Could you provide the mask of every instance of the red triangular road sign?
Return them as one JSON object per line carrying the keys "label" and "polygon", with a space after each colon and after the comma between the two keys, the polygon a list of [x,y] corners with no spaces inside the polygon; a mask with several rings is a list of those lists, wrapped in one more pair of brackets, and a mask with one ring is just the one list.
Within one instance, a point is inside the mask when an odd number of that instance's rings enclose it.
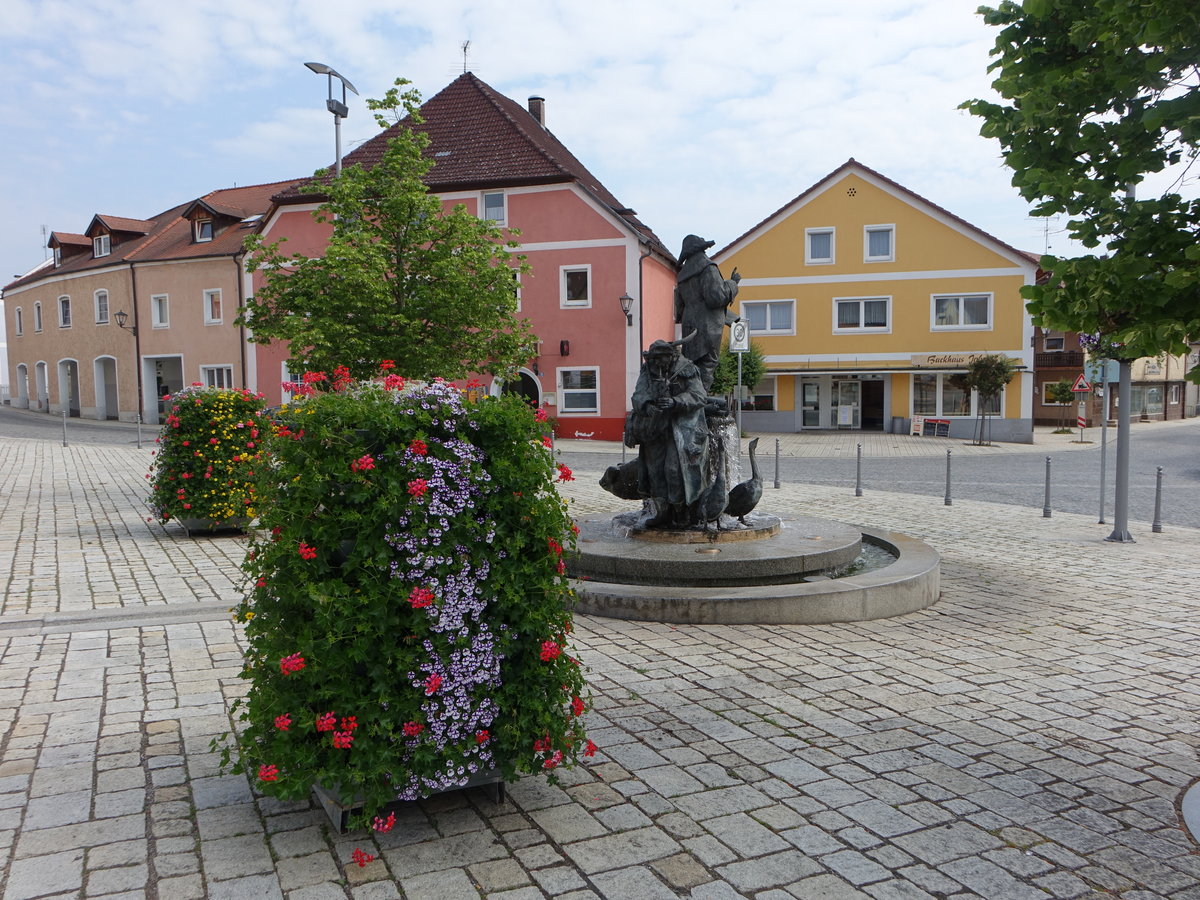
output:
{"label": "red triangular road sign", "polygon": [[1085,378],[1085,377],[1081,372],[1077,377],[1071,389],[1074,392],[1088,392],[1092,390],[1091,386]]}

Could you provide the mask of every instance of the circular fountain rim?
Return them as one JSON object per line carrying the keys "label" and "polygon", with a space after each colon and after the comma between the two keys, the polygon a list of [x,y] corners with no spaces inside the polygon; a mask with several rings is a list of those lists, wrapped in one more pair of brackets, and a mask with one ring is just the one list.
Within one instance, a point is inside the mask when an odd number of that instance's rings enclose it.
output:
{"label": "circular fountain rim", "polygon": [[843,578],[800,583],[728,587],[671,587],[659,585],[636,585],[572,579],[577,598],[575,612],[614,618],[682,624],[822,624],[870,620],[906,614],[931,606],[940,596],[940,555],[924,541],[886,529],[860,528],[864,540],[889,550],[898,558],[889,566]]}

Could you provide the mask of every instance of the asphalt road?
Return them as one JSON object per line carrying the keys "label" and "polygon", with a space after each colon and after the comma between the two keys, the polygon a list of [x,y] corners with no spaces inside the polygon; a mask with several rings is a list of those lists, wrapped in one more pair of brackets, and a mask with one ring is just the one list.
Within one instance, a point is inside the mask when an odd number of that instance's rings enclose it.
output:
{"label": "asphalt road", "polygon": [[[1100,516],[1100,449],[1040,453],[1020,452],[953,458],[951,476],[951,499],[974,499],[1029,507],[1032,515],[1041,516],[1045,497],[1046,457],[1051,459],[1051,510]],[[1162,526],[1176,525],[1200,528],[1200,423],[1200,419],[1179,426],[1132,430],[1130,481],[1130,531],[1145,530],[1154,518],[1156,467],[1163,466]],[[944,496],[946,487],[945,459],[941,457],[863,458],[863,493],[872,489]],[[851,454],[843,458],[781,458],[780,479],[784,482],[846,486],[848,500],[854,500],[856,458]],[[61,418],[0,406],[0,435],[62,442],[64,429]],[[137,427],[126,423],[71,419],[67,420],[67,442],[136,445]],[[562,450],[562,459],[581,477],[597,478],[620,456],[611,452],[591,452]],[[1112,524],[1116,458],[1115,429],[1110,429],[1107,456],[1105,521]],[[775,460],[770,456],[759,458],[767,489],[775,478]],[[152,446],[158,427],[147,425],[142,428],[144,446]]]}
{"label": "asphalt road", "polygon": [[[951,465],[951,497],[1031,507],[1031,515],[1041,516],[1045,501],[1046,459],[1051,458],[1051,510],[1100,516],[1100,448],[1041,453],[1017,452],[953,458]],[[1200,528],[1200,418],[1193,424],[1132,431],[1130,467],[1129,519],[1142,525],[1154,520],[1156,467],[1163,466],[1161,522],[1165,528],[1172,524]],[[941,496],[946,492],[946,463],[944,457],[893,457],[863,459],[863,489],[866,496],[872,489]],[[845,485],[849,502],[854,500],[856,461],[852,454],[842,458],[780,458],[780,482]],[[563,459],[579,477],[597,477],[620,456],[609,453],[563,451]],[[1108,430],[1105,521],[1112,525],[1116,461],[1115,429]],[[771,456],[759,460],[768,494],[775,475],[775,460]]]}

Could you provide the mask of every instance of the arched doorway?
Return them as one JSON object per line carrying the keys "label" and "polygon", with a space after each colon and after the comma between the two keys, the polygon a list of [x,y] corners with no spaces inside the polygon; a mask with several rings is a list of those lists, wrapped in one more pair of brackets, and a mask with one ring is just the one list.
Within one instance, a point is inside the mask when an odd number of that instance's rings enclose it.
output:
{"label": "arched doorway", "polygon": [[35,410],[49,413],[47,364],[43,361],[35,364]]}
{"label": "arched doorway", "polygon": [[103,420],[114,420],[119,419],[116,361],[113,357],[97,357],[94,362],[94,383],[96,398],[96,418]]}
{"label": "arched doorway", "polygon": [[67,410],[70,417],[80,417],[79,377],[77,360],[65,359],[58,362],[58,379],[60,415],[62,410]]}
{"label": "arched doorway", "polygon": [[17,408],[27,409],[29,406],[29,396],[28,367],[23,363],[16,366],[17,395],[14,404]]}
{"label": "arched doorway", "polygon": [[522,396],[531,407],[538,408],[541,403],[541,389],[537,380],[532,374],[523,369],[518,372],[517,378],[505,381],[501,388],[501,394],[516,394]]}

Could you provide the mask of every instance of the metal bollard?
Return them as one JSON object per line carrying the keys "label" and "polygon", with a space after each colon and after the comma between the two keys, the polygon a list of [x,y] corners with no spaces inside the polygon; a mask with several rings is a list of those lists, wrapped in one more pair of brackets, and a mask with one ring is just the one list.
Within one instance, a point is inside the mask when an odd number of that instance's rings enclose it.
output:
{"label": "metal bollard", "polygon": [[857,447],[856,480],[855,497],[863,497],[862,482],[862,444],[858,442]]}
{"label": "metal bollard", "polygon": [[1044,504],[1042,513],[1044,518],[1048,518],[1052,517],[1052,513],[1050,505],[1051,479],[1051,457],[1047,456],[1046,461],[1045,487]]}
{"label": "metal bollard", "polygon": [[951,461],[952,451],[947,448],[946,455],[946,483],[944,505],[948,506],[952,506],[951,491]]}
{"label": "metal bollard", "polygon": [[1152,526],[1152,533],[1162,533],[1161,512],[1162,487],[1163,475],[1163,467],[1158,465],[1156,475],[1156,485],[1154,515]]}
{"label": "metal bollard", "polygon": [[774,488],[779,490],[780,486],[780,441],[777,437],[775,440],[775,465]]}
{"label": "metal bollard", "polygon": [[62,413],[62,419],[63,433],[62,444],[63,448],[68,447],[67,426],[67,418],[68,414],[65,408]]}
{"label": "metal bollard", "polygon": [[143,438],[142,437],[142,416],[140,412],[137,415],[137,449],[142,449]]}
{"label": "metal bollard", "polygon": [[624,440],[624,436],[622,436],[621,445],[621,465],[624,466],[626,462],[626,445]]}

